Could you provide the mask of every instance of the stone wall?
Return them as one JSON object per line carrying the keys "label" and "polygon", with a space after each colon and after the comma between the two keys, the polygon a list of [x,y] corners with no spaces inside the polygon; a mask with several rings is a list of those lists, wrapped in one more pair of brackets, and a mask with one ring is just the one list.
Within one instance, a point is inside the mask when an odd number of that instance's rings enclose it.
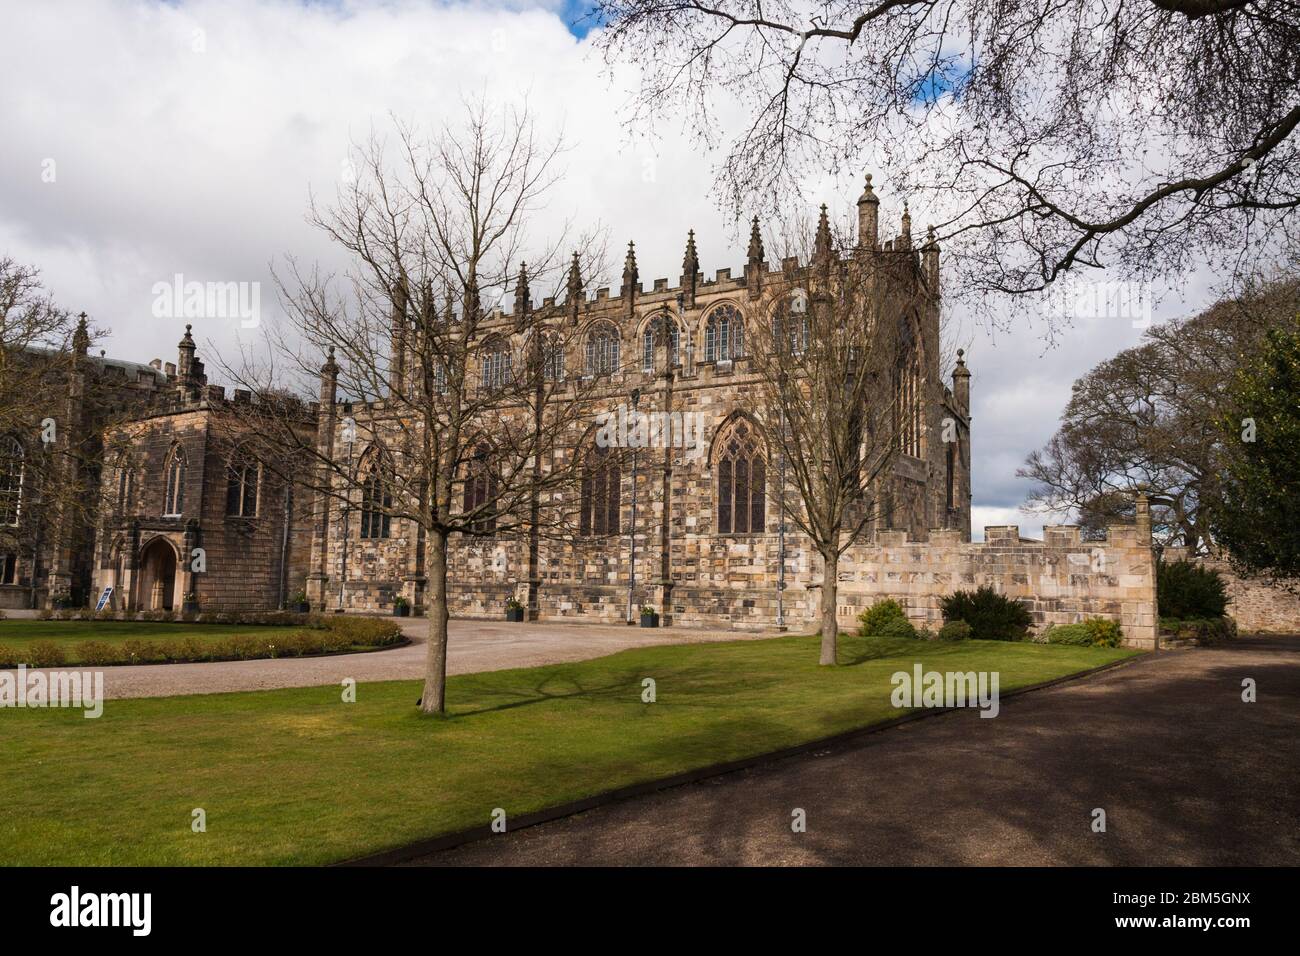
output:
{"label": "stone wall", "polygon": [[[1285,634],[1300,634],[1300,593],[1290,591],[1265,579],[1238,575],[1225,560],[1201,557],[1194,559],[1201,565],[1218,571],[1224,580],[1229,599],[1228,614],[1234,618],[1240,631],[1247,632]],[[1187,557],[1186,548],[1165,548],[1164,556],[1165,561],[1176,561]]]}
{"label": "stone wall", "polygon": [[[1077,526],[1045,527],[1043,541],[1020,538],[1017,526],[985,527],[985,542],[963,542],[953,530],[932,530],[926,543],[914,542],[903,532],[881,532],[875,544],[851,548],[842,561],[839,578],[838,615],[842,624],[852,621],[859,612],[882,598],[893,598],[903,603],[914,623],[936,629],[942,624],[941,598],[957,590],[970,590],[986,584],[1027,606],[1033,616],[1035,628],[1078,622],[1095,615],[1120,622],[1128,646],[1154,647],[1156,624],[1154,562],[1148,533],[1145,541],[1137,525],[1111,526],[1105,541],[1082,541]],[[816,588],[815,575],[802,575],[804,587]]]}

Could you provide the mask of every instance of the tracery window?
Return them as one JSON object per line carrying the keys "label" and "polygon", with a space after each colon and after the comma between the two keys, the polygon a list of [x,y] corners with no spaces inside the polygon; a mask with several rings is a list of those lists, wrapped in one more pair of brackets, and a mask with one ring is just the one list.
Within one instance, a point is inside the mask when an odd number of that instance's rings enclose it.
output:
{"label": "tracery window", "polygon": [[618,329],[608,323],[601,323],[593,328],[588,334],[586,344],[586,367],[588,375],[607,375],[618,371],[620,366],[620,344]]}
{"label": "tracery window", "polygon": [[707,318],[705,328],[705,349],[706,361],[712,362],[729,360],[741,357],[744,352],[744,336],[743,319],[738,309],[728,303],[714,309]]}
{"label": "tracery window", "polygon": [[595,447],[590,454],[581,480],[580,533],[585,536],[615,535],[619,533],[620,519],[621,468],[606,447]]}
{"label": "tracery window", "polygon": [[360,538],[365,539],[385,539],[390,537],[392,500],[391,481],[382,454],[372,449],[366,456],[362,465],[364,477],[361,490],[361,521]]}
{"label": "tracery window", "polygon": [[716,517],[718,533],[727,534],[761,533],[765,531],[766,463],[753,423],[743,418],[732,423],[719,443],[715,464],[717,479]]}
{"label": "tracery window", "polygon": [[659,315],[649,323],[643,335],[643,370],[649,372],[654,370],[656,349],[663,340],[665,321],[667,324],[669,338],[668,345],[668,361],[670,366],[679,365],[680,328],[675,320]]}

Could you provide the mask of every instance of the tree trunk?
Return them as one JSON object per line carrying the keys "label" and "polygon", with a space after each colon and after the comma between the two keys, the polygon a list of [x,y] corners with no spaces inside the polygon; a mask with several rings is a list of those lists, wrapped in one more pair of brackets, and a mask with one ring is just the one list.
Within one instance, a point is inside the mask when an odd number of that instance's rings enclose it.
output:
{"label": "tree trunk", "polygon": [[428,543],[429,566],[428,637],[426,660],[426,673],[420,709],[426,714],[444,714],[449,610],[447,595],[447,536],[445,531],[436,530],[429,532]]}
{"label": "tree trunk", "polygon": [[837,665],[837,639],[838,635],[837,612],[838,552],[833,550],[827,554],[823,554],[824,569],[823,584],[821,591],[821,638],[820,665]]}

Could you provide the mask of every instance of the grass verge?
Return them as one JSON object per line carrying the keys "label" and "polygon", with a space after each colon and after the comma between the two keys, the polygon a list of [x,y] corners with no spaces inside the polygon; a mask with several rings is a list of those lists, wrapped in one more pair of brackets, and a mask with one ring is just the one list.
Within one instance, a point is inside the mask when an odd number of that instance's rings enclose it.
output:
{"label": "grass verge", "polygon": [[[1131,650],[972,641],[948,645],[899,639],[844,637],[841,668],[818,668],[815,636],[636,649],[591,661],[452,677],[449,682],[450,715],[443,719],[422,718],[414,706],[420,684],[408,681],[361,685],[354,704],[342,703],[339,687],[108,701],[101,719],[85,720],[77,710],[0,710],[0,758],[9,771],[0,777],[0,863],[30,865],[314,864],[341,860],[484,824],[497,806],[516,816],[621,787],[803,743],[900,716],[890,703],[890,676],[919,662],[928,670],[999,670],[1002,691],[1053,679],[1133,655]],[[190,832],[193,809],[206,811],[207,833]],[[657,703],[642,703],[642,680],[655,679]]]}

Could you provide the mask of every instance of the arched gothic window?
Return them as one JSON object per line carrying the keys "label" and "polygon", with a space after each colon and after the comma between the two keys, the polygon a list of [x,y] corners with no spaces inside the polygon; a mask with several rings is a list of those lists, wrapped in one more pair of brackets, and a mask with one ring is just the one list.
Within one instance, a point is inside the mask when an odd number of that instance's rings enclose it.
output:
{"label": "arched gothic window", "polygon": [[496,530],[496,517],[494,513],[494,505],[498,497],[498,478],[490,467],[489,449],[486,444],[480,444],[467,470],[464,492],[464,513],[480,512],[472,521],[469,533],[477,535],[490,535]]}
{"label": "arched gothic window", "polygon": [[959,453],[958,444],[955,440],[947,443],[946,456],[946,494],[947,510],[952,511],[957,510],[957,492],[956,469]]}
{"label": "arched gothic window", "polygon": [[362,466],[365,472],[361,490],[361,521],[360,538],[365,539],[387,539],[390,535],[392,500],[391,485],[384,460],[378,451],[370,451]]}
{"label": "arched gothic window", "polygon": [[186,457],[183,450],[178,446],[174,446],[169,454],[165,470],[165,490],[163,515],[169,517],[178,517],[182,515],[184,506],[184,488],[186,476]]}
{"label": "arched gothic window", "polygon": [[601,323],[593,328],[588,334],[586,344],[586,367],[588,375],[607,375],[618,371],[620,366],[620,347],[618,328],[608,323]]}
{"label": "arched gothic window", "polygon": [[551,382],[559,382],[564,380],[564,354],[563,343],[556,337],[545,337],[542,343],[542,369],[544,380]]}
{"label": "arched gothic window", "polygon": [[765,531],[766,464],[758,436],[752,423],[743,418],[732,423],[721,440],[716,455],[717,495],[716,508],[718,533],[727,534],[761,533]]}
{"label": "arched gothic window", "polygon": [[482,387],[486,389],[500,389],[512,381],[511,357],[508,343],[500,339],[495,339],[487,345],[482,358],[482,375],[481,379]]}
{"label": "arched gothic window", "polygon": [[798,356],[808,349],[809,342],[808,302],[806,295],[797,290],[786,302],[782,302],[773,313],[772,326],[772,340],[777,350]]}
{"label": "arched gothic window", "polygon": [[656,347],[663,342],[665,323],[667,324],[669,338],[668,345],[668,361],[670,366],[679,365],[680,328],[674,319],[664,316],[657,316],[648,324],[643,335],[643,370],[649,372],[654,371]]}
{"label": "arched gothic window", "polygon": [[253,517],[257,515],[260,477],[260,465],[241,449],[237,449],[228,464],[227,479],[226,514],[230,516],[243,517]]}
{"label": "arched gothic window", "polygon": [[744,337],[743,320],[738,309],[728,303],[714,309],[707,318],[705,329],[705,349],[706,361],[712,362],[729,360],[741,357],[744,353]]}
{"label": "arched gothic window", "polygon": [[25,453],[22,444],[14,436],[2,436],[0,440],[0,525],[15,526],[19,523],[22,502],[25,471]]}
{"label": "arched gothic window", "polygon": [[585,536],[618,535],[620,526],[621,484],[621,470],[617,461],[611,459],[608,448],[598,446],[590,453],[582,476],[581,494],[580,533]]}
{"label": "arched gothic window", "polygon": [[134,503],[134,472],[126,455],[121,455],[118,460],[117,467],[117,484],[116,507],[119,514],[124,515],[130,512]]}
{"label": "arched gothic window", "polygon": [[895,423],[899,450],[904,454],[918,458],[922,456],[922,431],[923,419],[921,403],[921,379],[919,362],[914,352],[910,352],[895,368]]}

